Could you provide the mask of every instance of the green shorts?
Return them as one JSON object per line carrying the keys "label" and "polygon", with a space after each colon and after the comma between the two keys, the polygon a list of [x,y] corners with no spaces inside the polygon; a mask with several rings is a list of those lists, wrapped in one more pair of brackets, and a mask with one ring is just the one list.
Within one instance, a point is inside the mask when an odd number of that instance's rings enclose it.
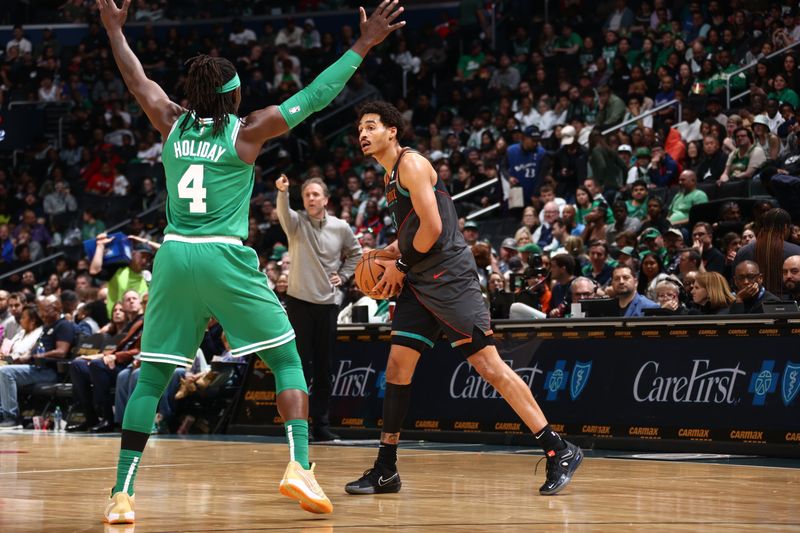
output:
{"label": "green shorts", "polygon": [[254,249],[238,244],[210,241],[227,239],[206,238],[188,242],[167,240],[156,254],[141,344],[141,361],[169,363],[188,367],[192,364],[210,318],[215,317],[223,327],[233,355],[243,355],[279,346],[293,340],[295,335],[284,309],[268,285],[266,275],[258,270],[258,259]]}

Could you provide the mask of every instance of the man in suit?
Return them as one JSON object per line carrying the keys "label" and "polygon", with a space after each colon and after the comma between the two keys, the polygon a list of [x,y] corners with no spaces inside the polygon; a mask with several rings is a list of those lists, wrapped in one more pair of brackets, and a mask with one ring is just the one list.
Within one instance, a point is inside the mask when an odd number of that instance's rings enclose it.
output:
{"label": "man in suit", "polygon": [[612,276],[612,285],[618,301],[620,309],[620,315],[626,317],[634,317],[643,316],[644,309],[653,308],[659,308],[658,304],[641,295],[636,292],[637,284],[637,278],[632,269],[628,266],[619,266],[614,269]]}

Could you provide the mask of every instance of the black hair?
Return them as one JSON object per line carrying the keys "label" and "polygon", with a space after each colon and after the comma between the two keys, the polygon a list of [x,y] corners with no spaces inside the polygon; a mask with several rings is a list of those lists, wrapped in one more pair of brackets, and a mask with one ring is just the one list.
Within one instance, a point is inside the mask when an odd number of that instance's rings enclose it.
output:
{"label": "black hair", "polygon": [[575,276],[576,264],[575,260],[570,254],[559,253],[551,258],[551,263],[558,265],[560,268],[564,268],[569,276]]}
{"label": "black hair", "polygon": [[229,60],[201,54],[190,59],[185,63],[190,66],[184,88],[189,103],[188,108],[192,113],[186,114],[180,125],[181,136],[186,130],[199,126],[201,118],[211,118],[213,122],[212,134],[216,136],[226,127],[229,121],[229,115],[236,112],[236,101],[235,90],[220,94],[216,92],[216,88],[222,86],[233,78],[236,73],[235,67]]}
{"label": "black hair", "polygon": [[738,135],[740,131],[744,131],[746,134],[748,138],[751,143],[754,142],[754,137],[752,131],[747,128],[740,126],[735,129],[734,134],[734,138]]}
{"label": "black hair", "polygon": [[684,249],[680,251],[681,254],[686,253],[688,254],[688,259],[694,263],[696,267],[700,267],[702,263],[702,257],[696,249],[692,248],[687,248],[689,249]]}
{"label": "black hair", "polygon": [[360,121],[365,114],[378,114],[381,122],[387,127],[393,127],[397,128],[399,134],[404,128],[404,123],[401,112],[394,106],[386,101],[375,100],[366,103],[359,108],[357,113]]}
{"label": "black hair", "polygon": [[22,313],[27,313],[28,317],[34,322],[34,326],[35,328],[43,325],[43,321],[40,315],[36,306],[35,305],[25,304],[22,310]]}

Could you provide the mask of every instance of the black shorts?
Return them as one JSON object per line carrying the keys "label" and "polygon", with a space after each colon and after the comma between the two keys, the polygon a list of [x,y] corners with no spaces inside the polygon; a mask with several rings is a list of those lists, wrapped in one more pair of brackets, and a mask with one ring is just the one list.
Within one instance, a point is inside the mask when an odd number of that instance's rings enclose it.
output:
{"label": "black shorts", "polygon": [[432,346],[443,331],[453,347],[457,347],[465,357],[469,357],[488,345],[493,345],[489,311],[481,293],[474,257],[468,247],[461,252],[421,272],[410,272],[407,276],[404,286],[397,300],[392,326],[392,344],[408,347],[420,352]]}

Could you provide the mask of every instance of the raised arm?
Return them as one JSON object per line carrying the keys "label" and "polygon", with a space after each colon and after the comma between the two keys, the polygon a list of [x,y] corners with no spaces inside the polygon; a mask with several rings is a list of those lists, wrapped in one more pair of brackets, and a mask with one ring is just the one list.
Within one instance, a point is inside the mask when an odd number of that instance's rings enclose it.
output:
{"label": "raised arm", "polygon": [[283,173],[276,182],[276,187],[279,191],[277,197],[277,207],[279,222],[287,237],[291,237],[295,232],[299,223],[299,216],[296,211],[292,210],[289,204],[289,192],[288,194],[289,183],[288,179]]}
{"label": "raised arm", "polygon": [[244,124],[240,129],[236,146],[239,157],[246,162],[254,162],[265,142],[270,139],[282,135],[299,124],[312,114],[323,109],[339,94],[371,48],[382,42],[389,34],[405,25],[404,21],[392,23],[403,11],[404,7],[398,7],[398,0],[384,0],[368,19],[364,9],[360,8],[360,25],[361,35],[354,45],[338,60],[317,76],[313,82],[278,106],[271,106],[254,112],[247,116]]}
{"label": "raised arm", "polygon": [[117,7],[115,0],[96,0],[97,5],[103,25],[106,29],[116,64],[128,89],[142,108],[155,128],[166,138],[174,122],[183,113],[183,109],[177,104],[170,101],[163,89],[156,83],[147,77],[139,60],[130,48],[122,30],[127,16],[130,0],[124,0],[121,8]]}

